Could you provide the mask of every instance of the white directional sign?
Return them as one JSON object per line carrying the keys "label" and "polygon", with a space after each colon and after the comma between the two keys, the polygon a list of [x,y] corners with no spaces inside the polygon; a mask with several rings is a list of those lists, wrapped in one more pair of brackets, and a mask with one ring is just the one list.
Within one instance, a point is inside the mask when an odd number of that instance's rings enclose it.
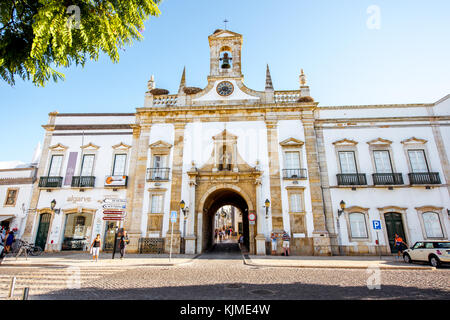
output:
{"label": "white directional sign", "polygon": [[103,204],[103,209],[126,209],[126,204],[119,203],[115,204],[117,203],[113,203],[109,204]]}
{"label": "white directional sign", "polygon": [[171,211],[171,221],[172,223],[176,223],[177,217],[177,211]]}

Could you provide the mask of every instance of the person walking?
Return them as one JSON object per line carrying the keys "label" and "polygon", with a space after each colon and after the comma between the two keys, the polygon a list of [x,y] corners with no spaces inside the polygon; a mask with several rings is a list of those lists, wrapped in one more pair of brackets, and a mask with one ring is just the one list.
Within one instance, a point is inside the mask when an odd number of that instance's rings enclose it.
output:
{"label": "person walking", "polygon": [[403,240],[398,234],[395,234],[394,245],[394,246],[397,250],[397,259],[399,259],[401,254],[403,253],[403,251],[407,249],[407,245]]}
{"label": "person walking", "polygon": [[276,234],[272,232],[271,235],[272,242],[271,240],[272,253],[270,254],[275,255],[276,255],[277,247],[277,238]]}
{"label": "person walking", "polygon": [[127,232],[123,230],[121,233],[119,245],[120,249],[120,253],[121,255],[120,259],[123,259],[124,257],[126,245],[129,243],[129,238],[128,240]]}
{"label": "person walking", "polygon": [[94,240],[91,245],[90,250],[93,256],[93,260],[97,262],[100,250],[101,244],[100,234],[97,234],[96,238]]}
{"label": "person walking", "polygon": [[285,257],[290,255],[290,236],[286,233],[288,232],[284,231],[282,236],[283,244],[283,249]]}
{"label": "person walking", "polygon": [[12,243],[15,241],[14,231],[10,231],[9,234],[7,229],[7,235],[8,233],[5,244],[5,249],[6,253],[9,253],[11,248]]}

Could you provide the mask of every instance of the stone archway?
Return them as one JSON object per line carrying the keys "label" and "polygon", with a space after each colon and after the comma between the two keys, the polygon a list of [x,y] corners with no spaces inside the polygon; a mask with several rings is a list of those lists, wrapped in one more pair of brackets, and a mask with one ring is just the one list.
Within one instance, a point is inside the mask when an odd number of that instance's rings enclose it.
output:
{"label": "stone archway", "polygon": [[255,236],[256,234],[255,225],[249,225],[248,214],[250,211],[254,211],[254,203],[247,193],[237,185],[227,184],[219,184],[208,189],[199,200],[197,207],[199,214],[198,221],[196,222],[197,228],[197,239],[199,246],[199,252],[203,252],[212,246],[214,234],[214,222],[215,214],[222,206],[229,205],[236,207],[242,213],[243,227],[244,243],[252,255],[255,250]]}

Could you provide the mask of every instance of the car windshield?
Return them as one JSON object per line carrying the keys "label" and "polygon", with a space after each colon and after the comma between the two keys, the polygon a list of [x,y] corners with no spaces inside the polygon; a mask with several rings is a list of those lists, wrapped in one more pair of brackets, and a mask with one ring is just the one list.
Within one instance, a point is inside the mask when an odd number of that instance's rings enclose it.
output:
{"label": "car windshield", "polygon": [[438,242],[434,243],[434,248],[449,249],[450,249],[450,242]]}

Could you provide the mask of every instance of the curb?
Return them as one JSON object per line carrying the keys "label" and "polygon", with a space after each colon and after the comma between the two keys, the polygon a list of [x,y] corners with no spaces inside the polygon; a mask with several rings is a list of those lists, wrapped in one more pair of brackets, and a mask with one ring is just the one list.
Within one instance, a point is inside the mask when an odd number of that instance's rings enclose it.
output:
{"label": "curb", "polygon": [[[118,267],[116,268],[125,267],[168,267],[182,265],[190,264],[202,254],[198,254],[189,260],[189,261],[177,263],[171,263],[151,264],[147,264],[143,263],[130,265],[124,264],[126,265],[104,265],[92,264],[80,266],[77,267],[91,267],[95,266],[104,267]],[[63,268],[67,268],[77,266],[76,264],[54,264],[46,263],[48,264],[43,263],[37,264],[14,263],[10,264],[6,263],[7,264],[0,263],[0,268],[5,267],[31,267],[29,268],[38,267],[46,267]],[[111,260],[105,260],[108,261],[113,261]]]}
{"label": "curb", "polygon": [[437,269],[435,267],[427,266],[420,267],[412,266],[328,266],[320,265],[316,266],[294,265],[282,265],[260,264],[256,264],[252,262],[251,258],[247,255],[243,255],[244,264],[249,266],[258,267],[284,268],[294,268],[317,269],[357,269],[362,270],[367,269],[371,267],[377,267],[381,270],[416,270],[433,271]]}

